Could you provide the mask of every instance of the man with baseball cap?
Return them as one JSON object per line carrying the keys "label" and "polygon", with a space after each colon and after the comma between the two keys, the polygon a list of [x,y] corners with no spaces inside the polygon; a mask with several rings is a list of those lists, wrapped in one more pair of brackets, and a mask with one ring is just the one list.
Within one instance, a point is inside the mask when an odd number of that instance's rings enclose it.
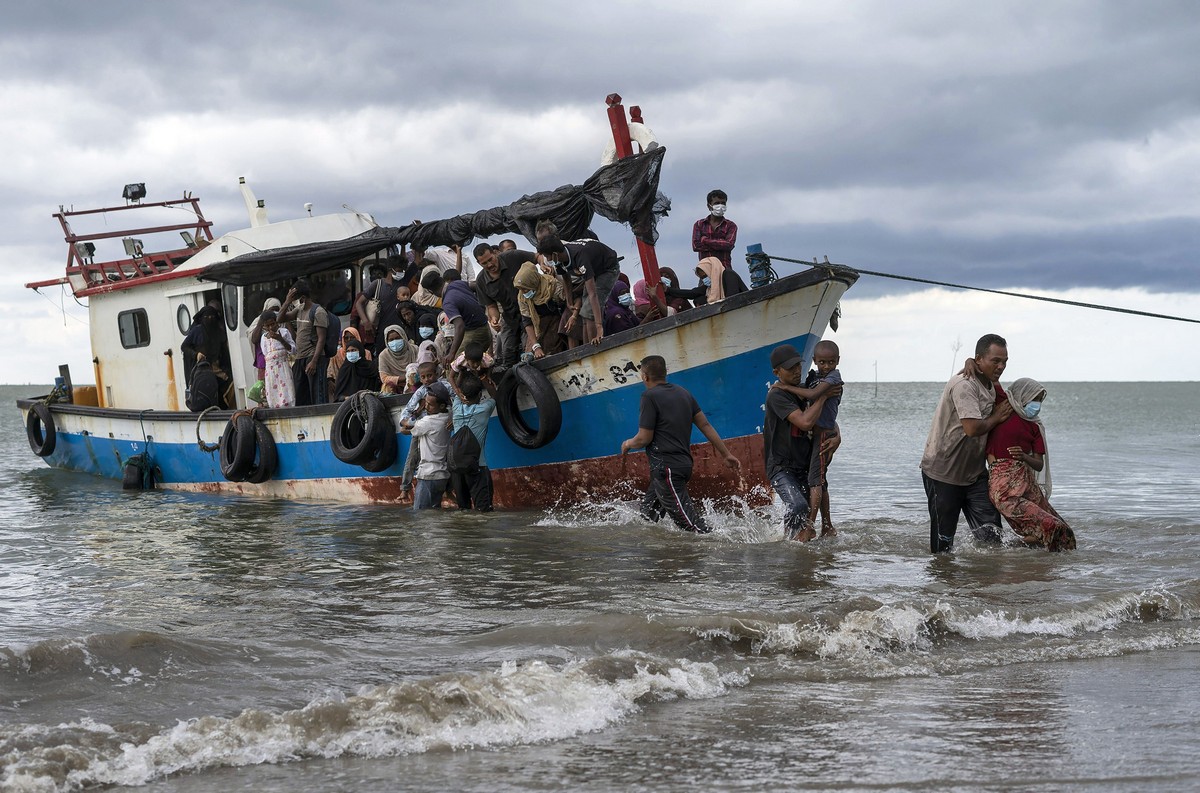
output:
{"label": "man with baseball cap", "polygon": [[[778,381],[770,388],[765,405],[766,413],[763,428],[766,476],[785,507],[784,530],[788,539],[811,540],[814,533],[806,524],[809,508],[808,470],[811,457],[811,431],[819,417],[826,398],[841,395],[841,386],[818,389],[801,388],[806,373],[803,356],[790,343],[775,347],[770,356],[772,369]],[[828,439],[829,451],[835,450],[840,443],[840,432],[836,432]]]}

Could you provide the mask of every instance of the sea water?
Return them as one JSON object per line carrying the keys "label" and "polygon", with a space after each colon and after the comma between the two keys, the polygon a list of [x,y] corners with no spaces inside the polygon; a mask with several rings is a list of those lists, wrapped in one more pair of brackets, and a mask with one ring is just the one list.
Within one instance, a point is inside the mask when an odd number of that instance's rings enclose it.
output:
{"label": "sea water", "polygon": [[927,512],[917,466],[941,383],[847,385],[840,416],[845,440],[828,473],[838,537],[805,545],[783,540],[778,510],[732,503],[706,508],[715,533],[698,537],[640,519],[633,503],[605,503],[535,512],[415,515],[403,509],[120,490],[121,483],[50,470],[30,453],[13,399],[45,390],[0,387],[0,610],[0,790],[47,791],[130,785],[158,791],[621,790],[1188,790],[1200,787],[1200,388],[1196,383],[1049,383],[1045,406],[1056,506],[1074,528],[1080,548],[1067,553],[975,545],[963,525],[953,555],[929,556]]}

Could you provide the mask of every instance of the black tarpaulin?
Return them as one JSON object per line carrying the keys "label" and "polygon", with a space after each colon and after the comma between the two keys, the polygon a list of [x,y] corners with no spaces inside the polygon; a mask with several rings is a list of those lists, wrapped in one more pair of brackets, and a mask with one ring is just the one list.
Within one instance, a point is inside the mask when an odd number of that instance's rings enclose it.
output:
{"label": "black tarpaulin", "polygon": [[665,146],[648,152],[633,155],[601,168],[580,186],[566,185],[555,190],[526,195],[511,204],[445,219],[400,227],[379,227],[347,239],[253,252],[206,267],[198,276],[203,279],[241,286],[275,280],[286,280],[349,264],[392,245],[405,244],[423,246],[456,244],[466,246],[475,239],[507,233],[519,233],[533,244],[535,223],[544,219],[554,222],[562,239],[582,238],[596,214],[615,222],[628,224],[637,238],[653,245],[657,240],[657,219],[670,211],[670,200],[657,191]]}

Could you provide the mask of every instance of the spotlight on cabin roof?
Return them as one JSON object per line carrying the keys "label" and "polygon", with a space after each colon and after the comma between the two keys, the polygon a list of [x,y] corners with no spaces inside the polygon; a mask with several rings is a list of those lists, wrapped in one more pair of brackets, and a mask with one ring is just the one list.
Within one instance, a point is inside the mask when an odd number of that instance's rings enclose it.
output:
{"label": "spotlight on cabin roof", "polygon": [[138,202],[146,196],[146,189],[144,183],[131,183],[125,185],[122,196],[128,201],[133,202]]}

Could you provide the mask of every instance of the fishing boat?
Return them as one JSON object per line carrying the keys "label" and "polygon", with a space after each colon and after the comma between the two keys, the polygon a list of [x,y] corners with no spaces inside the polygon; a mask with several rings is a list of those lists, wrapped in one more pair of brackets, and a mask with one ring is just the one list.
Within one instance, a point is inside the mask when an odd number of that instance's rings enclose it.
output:
{"label": "fishing boat", "polygon": [[[405,244],[460,244],[506,232],[534,239],[534,223],[551,218],[568,240],[580,236],[595,214],[629,225],[635,236],[647,285],[658,285],[655,222],[669,204],[658,191],[658,177],[666,148],[655,143],[636,106],[627,113],[616,94],[606,100],[614,141],[599,170],[582,185],[528,195],[508,206],[406,227],[381,227],[371,216],[353,211],[270,222],[265,203],[241,180],[250,226],[215,237],[194,196],[147,203],[143,184],[127,185],[122,206],[55,212],[69,250],[66,271],[62,277],[26,284],[35,289],[60,285],[88,304],[95,386],[75,386],[63,367],[52,394],[18,400],[32,451],[52,467],[98,475],[136,486],[267,497],[375,503],[405,503],[401,476],[411,438],[396,429],[408,396],[362,395],[345,403],[273,409],[256,405],[246,394],[257,379],[247,333],[269,295],[282,295],[297,276],[312,279],[315,297],[346,327],[354,300],[364,287],[367,268]],[[692,392],[743,467],[738,473],[728,470],[697,431],[693,436],[694,472],[690,490],[700,498],[767,498],[761,431],[771,348],[789,342],[810,359],[842,296],[859,274],[836,264],[815,265],[710,305],[695,308],[508,370],[499,386],[498,414],[491,419],[486,450],[498,508],[535,508],[629,495],[644,487],[648,474],[644,455],[621,456],[620,441],[636,432],[641,385],[638,363],[647,355],[664,356],[671,380]],[[219,305],[226,335],[233,402],[229,410],[189,411],[182,342],[197,312],[207,305]],[[185,218],[180,222],[114,224],[152,211]],[[102,214],[107,226],[93,233],[76,233],[73,225]],[[119,239],[124,255],[97,262],[97,243],[115,245]],[[180,237],[184,244],[150,249],[147,238]]]}

